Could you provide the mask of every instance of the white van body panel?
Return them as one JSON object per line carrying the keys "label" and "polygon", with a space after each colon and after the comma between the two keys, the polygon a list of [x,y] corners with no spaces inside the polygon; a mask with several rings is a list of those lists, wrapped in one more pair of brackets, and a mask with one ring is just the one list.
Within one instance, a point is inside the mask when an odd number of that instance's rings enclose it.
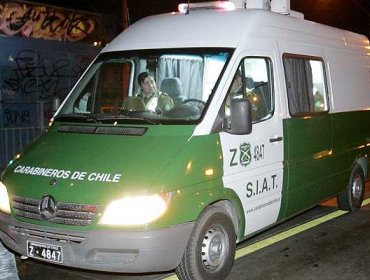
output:
{"label": "white van body panel", "polygon": [[[293,17],[262,10],[238,10],[229,12],[191,11],[188,15],[173,13],[150,17],[142,20],[130,27],[109,44],[102,52],[108,52],[144,49],[201,47],[212,48],[216,47],[235,48],[235,54],[231,59],[226,71],[229,75],[224,75],[215,94],[207,114],[196,128],[194,135],[205,135],[210,133],[221,103],[224,97],[221,93],[225,93],[225,88],[229,87],[239,59],[238,52],[249,50],[251,56],[258,55],[258,51],[276,49],[270,46],[278,44],[278,54],[291,53],[325,57],[327,74],[331,70],[328,80],[330,107],[331,112],[342,112],[357,109],[367,109],[364,106],[368,93],[364,90],[369,87],[370,80],[364,77],[369,71],[361,71],[365,66],[368,70],[369,58],[368,39],[364,36],[335,28]],[[346,88],[357,89],[356,98],[348,101]],[[346,73],[354,73],[351,79]],[[282,65],[282,59],[275,66]],[[275,70],[283,73],[283,68]],[[290,118],[289,114],[285,113],[284,117]],[[351,86],[341,86],[345,83]],[[282,100],[285,105],[286,100]]]}
{"label": "white van body panel", "polygon": [[176,13],[165,14],[146,18],[139,21],[127,29],[110,43],[102,52],[119,51],[134,49],[166,48],[207,47],[245,47],[238,44],[242,41],[251,42],[256,38],[281,39],[287,41],[299,41],[314,45],[330,45],[331,47],[350,48],[366,52],[365,47],[368,41],[366,37],[361,35],[290,16],[262,10],[246,10],[241,9],[227,12],[220,11],[210,12],[206,10],[192,11],[187,15]]}
{"label": "white van body panel", "polygon": [[[361,55],[353,50],[333,49],[326,48],[325,51],[325,57],[327,61],[327,67],[330,68],[330,80],[332,91],[332,112],[343,112],[357,110],[370,110],[367,105],[368,99],[370,94],[367,90],[370,86],[370,79],[369,56]],[[351,98],[352,96],[356,98]]]}
{"label": "white van body panel", "polygon": [[[240,17],[241,21],[244,13],[209,13],[206,11],[191,12],[189,15],[180,14],[176,13],[150,17],[141,20],[127,29],[109,44],[102,52],[136,49],[169,48],[204,47],[228,47],[235,48],[240,40],[245,30],[241,29],[236,18]],[[218,34],[223,34],[222,38]]]}

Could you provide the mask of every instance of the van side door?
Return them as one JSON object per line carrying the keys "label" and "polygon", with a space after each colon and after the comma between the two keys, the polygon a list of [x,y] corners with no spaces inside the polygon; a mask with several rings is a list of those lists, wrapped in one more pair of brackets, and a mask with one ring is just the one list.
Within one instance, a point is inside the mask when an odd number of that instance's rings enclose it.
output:
{"label": "van side door", "polygon": [[332,168],[332,129],[331,120],[329,112],[328,91],[326,80],[325,67],[323,58],[319,56],[303,55],[299,54],[285,53],[283,56],[283,63],[285,76],[287,95],[287,99],[289,114],[284,120],[285,149],[284,162],[288,194],[287,217],[294,214],[318,203],[329,195],[326,193]]}
{"label": "van side door", "polygon": [[252,132],[249,134],[237,135],[227,132],[227,122],[223,124],[223,129],[220,133],[220,138],[223,156],[223,182],[225,187],[234,190],[239,197],[243,207],[246,221],[245,236],[258,231],[278,221],[282,205],[283,169],[283,135],[282,122],[279,112],[280,108],[275,97],[274,68],[276,60],[274,53],[266,51],[257,56],[243,56],[234,74],[220,113],[226,121],[230,110],[229,106],[231,99],[245,98],[250,102],[252,109]]}

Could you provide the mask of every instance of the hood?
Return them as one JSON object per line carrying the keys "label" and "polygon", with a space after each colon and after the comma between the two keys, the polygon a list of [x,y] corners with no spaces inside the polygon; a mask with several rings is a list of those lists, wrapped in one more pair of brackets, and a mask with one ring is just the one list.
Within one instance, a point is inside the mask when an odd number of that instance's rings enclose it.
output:
{"label": "hood", "polygon": [[40,198],[47,193],[59,201],[82,203],[103,204],[115,198],[129,195],[148,194],[168,191],[172,187],[156,183],[161,173],[187,144],[195,126],[154,125],[143,127],[112,127],[105,126],[97,127],[62,124],[56,123],[48,131],[28,147],[7,169],[3,177],[3,181],[7,187],[10,195],[35,198]]}

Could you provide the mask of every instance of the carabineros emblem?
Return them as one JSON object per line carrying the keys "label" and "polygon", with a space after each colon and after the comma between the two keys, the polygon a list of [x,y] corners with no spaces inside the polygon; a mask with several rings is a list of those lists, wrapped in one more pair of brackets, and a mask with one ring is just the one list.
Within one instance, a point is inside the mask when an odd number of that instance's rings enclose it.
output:
{"label": "carabineros emblem", "polygon": [[240,145],[240,164],[244,166],[246,166],[250,164],[251,162],[251,154],[250,147],[251,147],[249,143],[244,143]]}

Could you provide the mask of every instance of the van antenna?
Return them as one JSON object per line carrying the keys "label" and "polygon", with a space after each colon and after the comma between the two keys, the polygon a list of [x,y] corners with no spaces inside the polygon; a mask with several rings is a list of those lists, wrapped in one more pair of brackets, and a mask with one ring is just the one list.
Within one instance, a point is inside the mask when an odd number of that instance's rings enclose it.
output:
{"label": "van antenna", "polygon": [[188,15],[190,12],[190,0],[188,0],[187,10],[186,11],[185,15]]}

